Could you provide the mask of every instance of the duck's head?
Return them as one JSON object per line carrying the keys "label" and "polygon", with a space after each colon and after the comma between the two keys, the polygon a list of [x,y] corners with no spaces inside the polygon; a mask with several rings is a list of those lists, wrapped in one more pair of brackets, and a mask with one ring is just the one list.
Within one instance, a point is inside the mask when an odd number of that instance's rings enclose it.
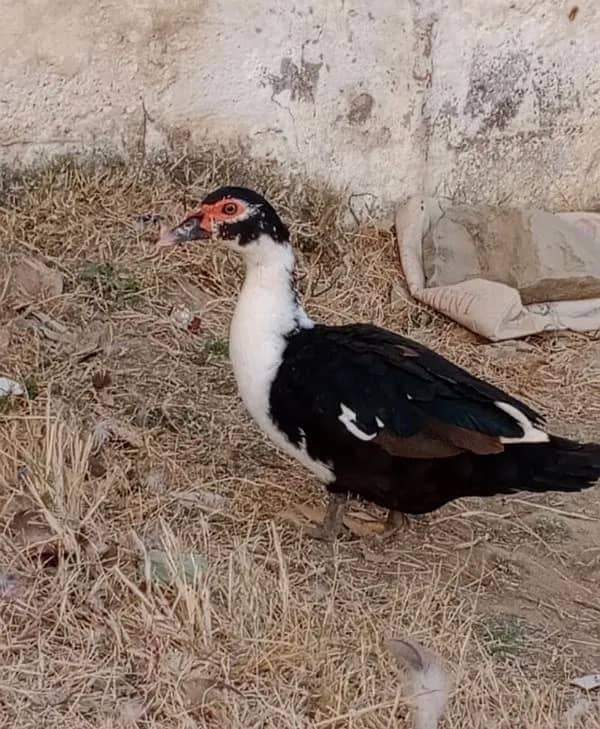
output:
{"label": "duck's head", "polygon": [[289,244],[289,232],[270,203],[255,191],[240,187],[222,187],[207,195],[195,210],[189,214],[178,225],[162,234],[161,245],[188,243],[195,241],[220,241],[229,248],[245,255],[256,255],[259,249]]}

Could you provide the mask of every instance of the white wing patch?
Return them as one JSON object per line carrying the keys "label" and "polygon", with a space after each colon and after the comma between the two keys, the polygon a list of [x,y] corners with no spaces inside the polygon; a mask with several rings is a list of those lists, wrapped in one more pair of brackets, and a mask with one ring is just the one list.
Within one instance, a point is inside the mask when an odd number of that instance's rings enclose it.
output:
{"label": "white wing patch", "polygon": [[372,434],[368,434],[358,428],[356,424],[356,413],[344,404],[340,403],[341,412],[338,419],[346,428],[349,432],[357,438],[363,441],[369,441],[377,436],[377,432]]}
{"label": "white wing patch", "polygon": [[520,411],[515,407],[507,403],[497,401],[494,404],[514,419],[522,428],[524,432],[524,436],[513,438],[501,437],[500,441],[505,444],[516,443],[535,443],[548,442],[549,438],[548,434],[534,426],[528,418]]}

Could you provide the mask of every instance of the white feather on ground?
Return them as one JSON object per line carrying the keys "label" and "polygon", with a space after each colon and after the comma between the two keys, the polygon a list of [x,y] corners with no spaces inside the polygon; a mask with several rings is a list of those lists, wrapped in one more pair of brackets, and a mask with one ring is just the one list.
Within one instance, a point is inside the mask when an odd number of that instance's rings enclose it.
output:
{"label": "white feather on ground", "polygon": [[415,729],[438,729],[439,722],[445,711],[448,701],[450,681],[448,675],[442,666],[439,657],[416,641],[407,639],[392,639],[386,642],[388,649],[407,676],[415,709]]}

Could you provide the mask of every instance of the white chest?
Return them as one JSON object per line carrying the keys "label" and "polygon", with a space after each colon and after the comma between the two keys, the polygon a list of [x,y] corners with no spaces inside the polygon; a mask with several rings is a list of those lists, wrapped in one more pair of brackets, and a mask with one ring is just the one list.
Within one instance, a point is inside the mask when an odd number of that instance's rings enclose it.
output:
{"label": "white chest", "polygon": [[285,342],[284,337],[275,333],[256,318],[255,300],[251,308],[247,306],[247,298],[242,292],[231,324],[229,349],[232,366],[240,395],[248,411],[261,427],[265,427],[269,420],[269,399],[270,387],[281,363]]}
{"label": "white chest", "polygon": [[286,343],[286,335],[292,331],[299,320],[304,327],[312,324],[296,301],[290,286],[290,271],[285,268],[271,270],[267,267],[248,268],[245,281],[237,303],[230,330],[229,348],[231,361],[239,392],[246,408],[261,429],[275,445],[299,461],[321,479],[328,482],[334,479],[330,467],[310,458],[304,447],[298,448],[289,441],[285,434],[276,427],[270,416],[270,389],[281,364]]}

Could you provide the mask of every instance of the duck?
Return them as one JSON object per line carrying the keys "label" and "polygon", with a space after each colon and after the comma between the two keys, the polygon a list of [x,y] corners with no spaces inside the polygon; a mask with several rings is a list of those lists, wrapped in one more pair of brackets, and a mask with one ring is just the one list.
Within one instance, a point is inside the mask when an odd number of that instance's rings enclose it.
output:
{"label": "duck", "polygon": [[339,536],[350,498],[357,498],[388,510],[383,534],[395,533],[412,516],[420,519],[446,504],[465,497],[487,497],[525,492],[576,492],[594,486],[600,477],[600,445],[556,436],[547,431],[544,417],[519,399],[481,379],[426,346],[398,333],[367,322],[335,325],[314,321],[304,309],[296,284],[295,257],[288,228],[274,208],[260,193],[244,187],[224,186],[209,193],[177,226],[161,230],[160,245],[216,244],[239,254],[245,263],[245,276],[230,325],[229,355],[241,399],[255,423],[276,447],[296,459],[324,485],[328,500],[322,523],[307,530],[314,537],[332,542]]}

